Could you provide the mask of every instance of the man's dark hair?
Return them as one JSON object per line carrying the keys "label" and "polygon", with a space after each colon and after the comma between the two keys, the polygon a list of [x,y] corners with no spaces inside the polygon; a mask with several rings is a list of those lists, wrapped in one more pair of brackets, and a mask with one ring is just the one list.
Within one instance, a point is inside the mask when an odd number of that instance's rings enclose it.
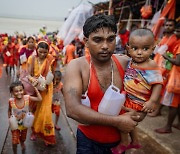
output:
{"label": "man's dark hair", "polygon": [[49,46],[47,42],[43,41],[40,41],[37,46],[37,50],[39,48],[41,48],[49,50]]}
{"label": "man's dark hair", "polygon": [[180,22],[176,24],[175,29],[179,29],[180,27]]}
{"label": "man's dark hair", "polygon": [[57,69],[54,74],[56,74],[54,75],[60,78],[62,77],[62,75],[61,71],[57,71]]}
{"label": "man's dark hair", "polygon": [[115,33],[117,33],[117,28],[114,17],[112,16],[110,16],[102,14],[97,14],[99,15],[94,15],[88,18],[85,23],[83,27],[83,33],[86,38],[88,38],[91,33],[96,31],[101,28],[106,27],[113,31]]}
{"label": "man's dark hair", "polygon": [[73,40],[71,42],[74,46],[76,42],[77,41]]}
{"label": "man's dark hair", "polygon": [[18,86],[22,86],[24,90],[24,87],[21,81],[17,80],[17,81],[11,83],[10,88],[9,86],[10,93],[13,92],[13,89]]}
{"label": "man's dark hair", "polygon": [[165,23],[169,22],[173,22],[175,27],[176,24],[176,21],[173,19],[166,19]]}
{"label": "man's dark hair", "polygon": [[153,33],[150,29],[146,28],[139,28],[135,30],[130,33],[129,39],[129,41],[131,37],[136,36],[147,36],[148,35],[153,37],[151,38],[154,38],[154,34]]}

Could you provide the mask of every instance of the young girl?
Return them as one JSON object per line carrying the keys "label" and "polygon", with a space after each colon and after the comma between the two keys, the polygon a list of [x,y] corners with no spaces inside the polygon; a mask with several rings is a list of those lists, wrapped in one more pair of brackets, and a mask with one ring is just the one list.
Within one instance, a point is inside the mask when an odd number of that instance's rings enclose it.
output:
{"label": "young girl", "polygon": [[[9,103],[8,118],[9,116],[9,119],[12,114],[15,115],[16,118],[18,123],[18,129],[14,130],[12,130],[12,138],[13,150],[14,154],[18,153],[17,152],[17,144],[21,143],[22,152],[26,151],[25,150],[25,145],[24,143],[26,139],[27,129],[24,125],[23,127],[23,119],[25,115],[29,110],[29,102],[30,100],[35,101],[41,101],[42,99],[42,98],[39,92],[35,86],[34,88],[37,96],[36,97],[27,95],[24,95],[24,88],[22,83],[20,82],[22,81],[15,81],[17,82],[13,82],[10,86],[10,93],[11,93],[13,97],[9,99]],[[35,85],[36,85],[36,83],[32,83]]]}
{"label": "young girl", "polygon": [[[153,112],[161,92],[163,80],[159,69],[155,62],[149,58],[153,51],[154,47],[154,36],[152,32],[148,29],[137,29],[132,32],[131,33],[129,39],[129,44],[127,48],[129,54],[132,59],[130,60],[126,69],[124,80],[124,88],[127,93],[127,97],[124,106],[135,110],[140,112],[144,112],[144,114]],[[120,144],[116,147],[112,149],[113,153],[121,153],[131,148],[135,148],[137,149],[141,147],[139,143],[138,144],[137,132],[136,127],[130,134],[132,140],[130,144],[128,142],[128,134],[121,133],[121,140]]]}
{"label": "young girl", "polygon": [[55,113],[56,116],[55,121],[55,128],[56,130],[60,130],[60,128],[57,123],[58,123],[59,118],[60,114],[60,101],[61,103],[60,98],[60,93],[63,93],[63,82],[62,84],[61,79],[62,75],[60,71],[55,71],[54,76],[55,74],[54,79],[53,93],[52,112]]}

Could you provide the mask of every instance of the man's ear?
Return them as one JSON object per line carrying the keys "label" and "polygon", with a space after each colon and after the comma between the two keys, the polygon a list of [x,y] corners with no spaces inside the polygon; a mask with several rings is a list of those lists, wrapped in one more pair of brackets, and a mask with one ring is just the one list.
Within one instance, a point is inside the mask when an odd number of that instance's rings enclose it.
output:
{"label": "man's ear", "polygon": [[127,51],[127,55],[130,56],[129,52],[130,48],[129,43],[127,43],[125,47],[126,51]]}
{"label": "man's ear", "polygon": [[85,44],[86,47],[88,47],[88,38],[86,37],[84,37],[83,40]]}
{"label": "man's ear", "polygon": [[129,44],[130,43],[127,43],[125,48],[127,48],[125,49],[129,51],[129,47],[130,49]]}

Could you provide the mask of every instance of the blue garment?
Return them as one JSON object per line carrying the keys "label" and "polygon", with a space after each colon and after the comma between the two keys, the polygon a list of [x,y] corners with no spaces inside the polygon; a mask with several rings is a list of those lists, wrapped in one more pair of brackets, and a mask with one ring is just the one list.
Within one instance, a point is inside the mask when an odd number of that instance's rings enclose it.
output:
{"label": "blue garment", "polygon": [[112,148],[118,145],[119,143],[119,142],[108,144],[104,144],[96,142],[86,137],[80,130],[81,129],[77,129],[77,149],[76,154],[112,154],[111,149]]}

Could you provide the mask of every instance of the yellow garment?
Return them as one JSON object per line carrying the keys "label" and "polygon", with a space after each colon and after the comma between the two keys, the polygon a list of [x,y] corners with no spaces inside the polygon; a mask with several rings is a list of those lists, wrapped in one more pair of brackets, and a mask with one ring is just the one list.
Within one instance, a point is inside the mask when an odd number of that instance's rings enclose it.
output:
{"label": "yellow garment", "polygon": [[[52,118],[52,113],[51,109],[52,103],[53,87],[53,83],[52,83],[46,87],[47,89],[43,91],[40,91],[42,97],[42,101],[37,103],[37,105],[35,113],[35,117],[33,127],[34,134],[35,133],[41,137],[46,143],[50,144],[54,144],[55,142],[55,135],[54,126]],[[36,77],[40,76],[42,69],[45,67],[47,58],[46,58],[42,64],[38,64],[37,58],[35,58],[34,72],[34,76]],[[31,55],[28,59],[28,64],[32,65],[32,57]]]}

